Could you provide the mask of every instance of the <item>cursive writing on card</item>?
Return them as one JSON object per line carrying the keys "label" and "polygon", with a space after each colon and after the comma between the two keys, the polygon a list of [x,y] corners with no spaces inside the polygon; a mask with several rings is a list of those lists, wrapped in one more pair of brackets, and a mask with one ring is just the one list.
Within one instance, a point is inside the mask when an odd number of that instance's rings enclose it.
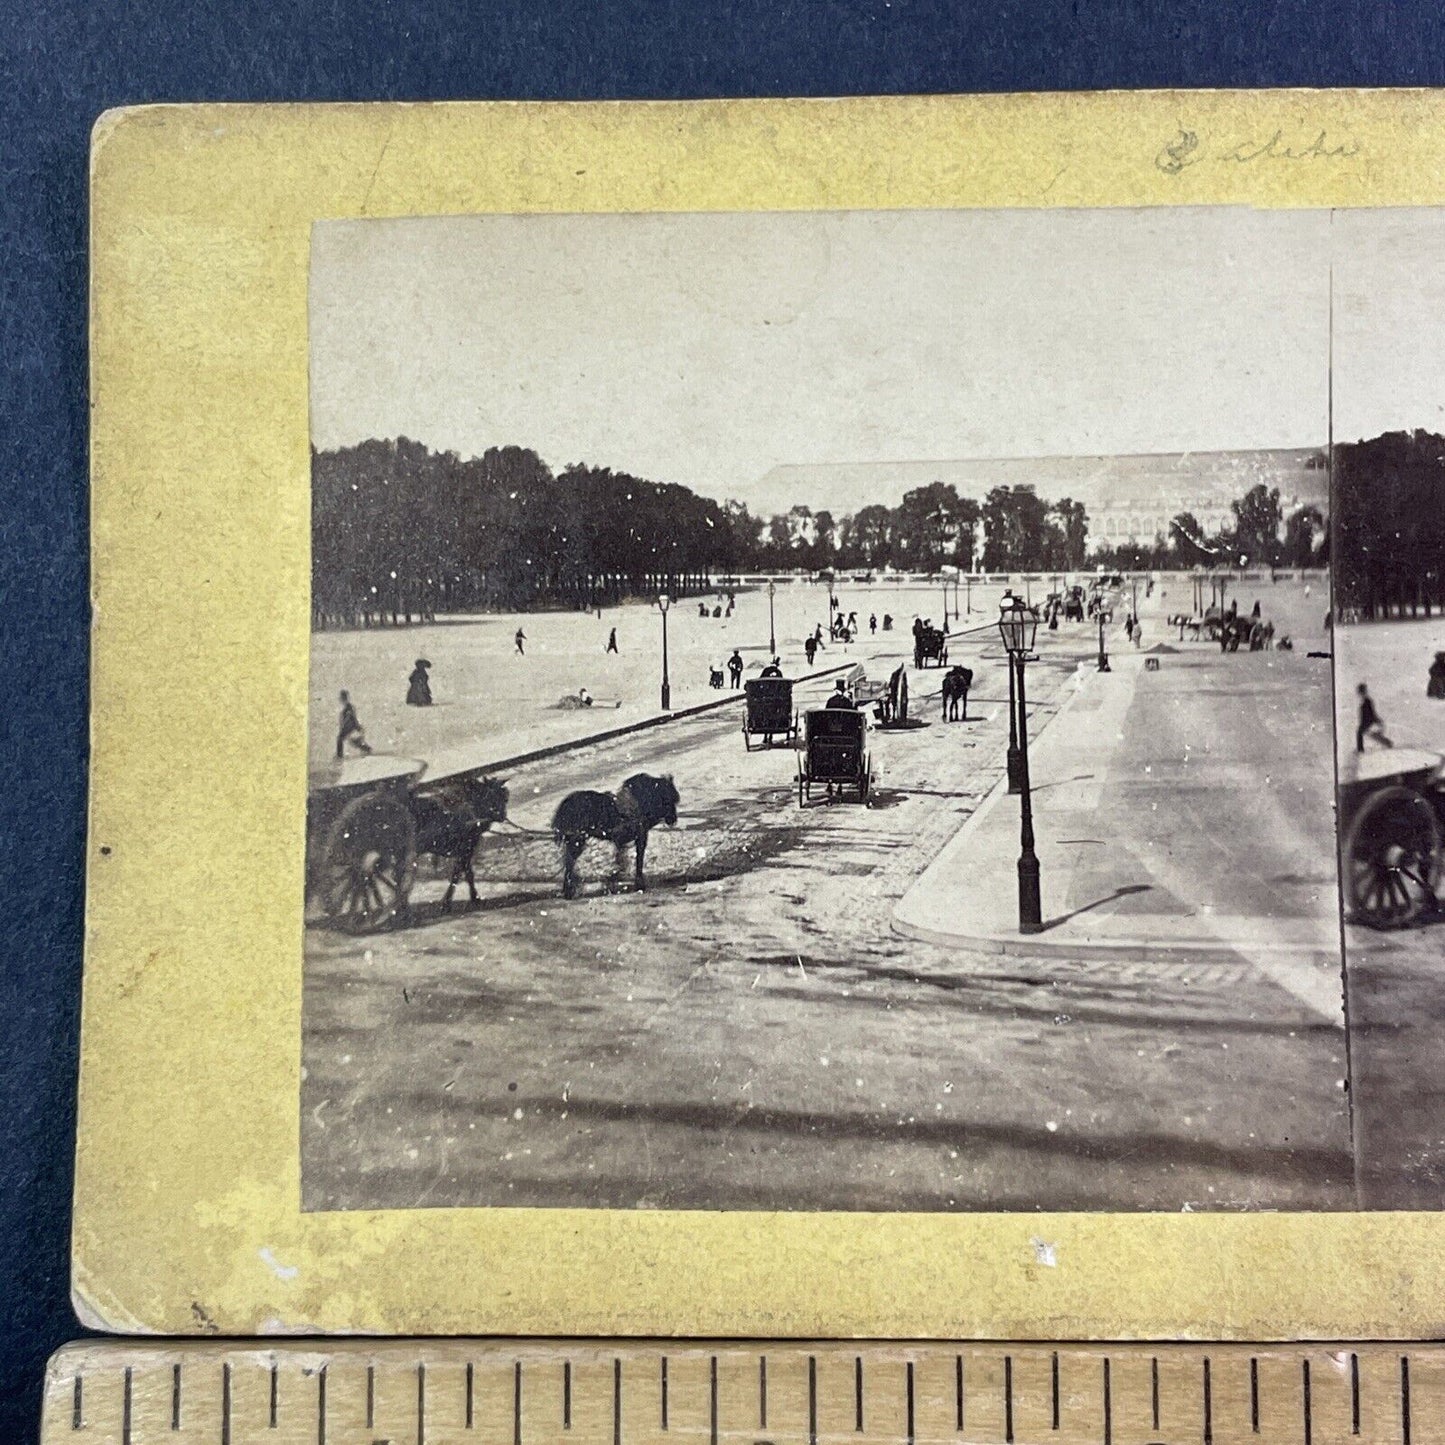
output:
{"label": "cursive writing on card", "polygon": [[1246,165],[1274,162],[1339,161],[1350,159],[1360,154],[1362,147],[1357,140],[1332,136],[1326,130],[1290,136],[1282,127],[1266,137],[1247,137],[1222,143],[1181,126],[1158,151],[1154,160],[1156,167],[1167,174],[1176,175],[1193,166],[1203,163]]}

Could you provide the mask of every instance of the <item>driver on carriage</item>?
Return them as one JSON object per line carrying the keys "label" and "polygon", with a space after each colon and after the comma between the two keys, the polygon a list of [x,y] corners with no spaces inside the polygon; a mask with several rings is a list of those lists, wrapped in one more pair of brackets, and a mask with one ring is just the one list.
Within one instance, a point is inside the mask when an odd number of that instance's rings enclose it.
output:
{"label": "driver on carriage", "polygon": [[844,679],[838,679],[835,684],[835,690],[825,704],[825,709],[857,711],[856,705],[846,690],[847,685]]}

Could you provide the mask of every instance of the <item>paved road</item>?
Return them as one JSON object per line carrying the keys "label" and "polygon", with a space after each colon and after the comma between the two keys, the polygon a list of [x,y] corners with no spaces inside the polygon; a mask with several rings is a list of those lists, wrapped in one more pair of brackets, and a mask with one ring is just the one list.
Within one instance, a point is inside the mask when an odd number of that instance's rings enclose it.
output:
{"label": "paved road", "polygon": [[[610,849],[584,854],[585,897],[564,904],[551,842],[531,837],[492,839],[479,860],[487,895],[479,911],[438,913],[439,882],[419,888],[414,925],[364,942],[308,929],[302,1117],[304,1200],[308,1209],[464,1205],[893,1209],[1351,1207],[1351,1165],[1342,1109],[1343,1040],[1266,979],[1242,967],[1000,959],[906,941],[889,926],[894,905],[1002,772],[1007,726],[1006,680],[996,644],[982,637],[958,649],[978,674],[971,724],[940,722],[937,673],[911,673],[914,702],[931,726],[908,734],[874,735],[874,804],[797,807],[790,752],[744,754],[736,713],[703,715],[516,772],[511,814],[524,829],[542,830],[565,790],[616,783],[636,769],[673,772],[683,796],[679,828],[654,833],[647,893],[609,893]],[[1095,644],[1087,628],[1040,637],[1045,659],[1032,670],[1031,728],[1047,727],[1069,675]]]}

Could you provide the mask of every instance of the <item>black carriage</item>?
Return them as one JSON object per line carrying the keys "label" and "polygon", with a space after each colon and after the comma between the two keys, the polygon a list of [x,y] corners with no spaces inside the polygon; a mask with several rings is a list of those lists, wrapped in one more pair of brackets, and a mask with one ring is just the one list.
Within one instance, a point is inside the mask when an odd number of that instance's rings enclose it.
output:
{"label": "black carriage", "polygon": [[[505,816],[506,789],[488,777],[486,767],[465,756],[448,755],[429,764],[415,759],[372,755],[342,760],[312,774],[309,784],[306,850],[306,899],[332,924],[351,934],[377,933],[406,913],[420,855],[437,847],[428,836],[419,836],[419,818],[425,832],[433,832],[450,807],[471,808],[479,831]],[[460,860],[452,881],[455,886],[464,863]],[[480,795],[483,819],[474,816]],[[464,861],[470,881],[470,855]]]}
{"label": "black carriage", "polygon": [[914,660],[915,667],[920,669],[932,665],[941,667],[946,665],[948,656],[946,634],[939,629],[927,625],[920,627],[915,637]]}
{"label": "black carriage", "polygon": [[1441,880],[1445,870],[1445,758],[1427,751],[1399,749],[1361,754],[1342,773],[1339,791],[1340,849],[1343,895],[1348,920],[1378,929],[1404,928],[1439,905]]}
{"label": "black carriage", "polygon": [[811,796],[812,786],[825,786],[829,798],[839,798],[854,794],[857,802],[867,804],[870,787],[870,757],[866,745],[866,717],[860,712],[839,708],[811,710],[804,715],[804,746],[798,755],[798,800],[800,808]]}
{"label": "black carriage", "polygon": [[757,747],[771,746],[780,736],[789,747],[795,742],[798,734],[797,714],[793,705],[793,684],[790,679],[779,677],[760,677],[745,682],[745,716],[742,728],[746,750],[754,750],[753,738],[760,735],[763,740]]}

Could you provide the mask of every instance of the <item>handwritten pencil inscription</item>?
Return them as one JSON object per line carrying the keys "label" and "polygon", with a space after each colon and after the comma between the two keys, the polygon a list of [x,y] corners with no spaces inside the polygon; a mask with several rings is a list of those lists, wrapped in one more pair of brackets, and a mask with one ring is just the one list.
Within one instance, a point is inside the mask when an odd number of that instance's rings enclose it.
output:
{"label": "handwritten pencil inscription", "polygon": [[1176,175],[1193,166],[1206,162],[1241,165],[1271,162],[1332,161],[1348,160],[1360,154],[1362,147],[1358,141],[1334,137],[1323,129],[1312,135],[1289,136],[1281,127],[1265,138],[1249,137],[1220,145],[1192,130],[1180,127],[1155,155],[1155,166],[1167,174]]}

